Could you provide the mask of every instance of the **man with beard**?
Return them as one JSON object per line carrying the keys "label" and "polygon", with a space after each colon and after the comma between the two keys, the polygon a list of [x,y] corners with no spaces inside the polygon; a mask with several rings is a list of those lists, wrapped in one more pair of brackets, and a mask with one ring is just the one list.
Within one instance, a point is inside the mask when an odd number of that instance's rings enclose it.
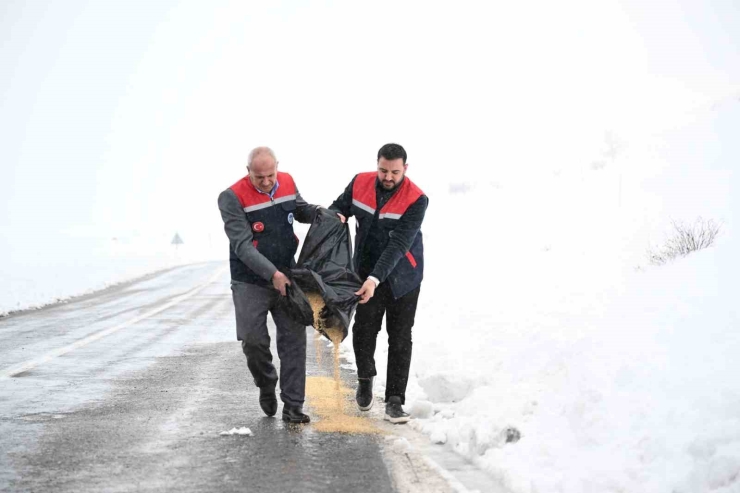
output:
{"label": "man with beard", "polygon": [[364,284],[356,294],[361,297],[356,311],[353,329],[353,344],[358,372],[357,403],[361,411],[368,411],[374,403],[373,383],[376,372],[374,357],[377,337],[385,314],[389,346],[385,398],[385,419],[393,423],[406,423],[410,417],[403,409],[412,351],[412,332],[423,273],[423,248],[421,228],[428,202],[427,196],[405,175],[408,167],[406,152],[402,146],[393,143],[385,145],[378,151],[376,171],[356,175],[345,190],[330,207],[342,220],[354,216],[357,222],[353,263]]}

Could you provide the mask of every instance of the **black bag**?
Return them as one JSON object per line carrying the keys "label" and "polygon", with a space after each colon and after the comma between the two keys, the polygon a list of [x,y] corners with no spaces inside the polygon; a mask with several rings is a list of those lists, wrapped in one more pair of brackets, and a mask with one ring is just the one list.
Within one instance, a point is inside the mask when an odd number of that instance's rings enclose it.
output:
{"label": "black bag", "polygon": [[324,328],[329,327],[343,330],[342,341],[347,336],[351,319],[360,297],[354,294],[362,287],[362,282],[354,270],[352,263],[352,251],[349,227],[346,223],[342,223],[335,212],[325,209],[319,209],[306,236],[296,267],[285,272],[292,285],[287,286],[286,297],[280,297],[281,302],[291,318],[306,326],[314,326],[314,315],[305,292],[315,292],[321,295],[325,305],[320,315],[321,321],[320,327],[314,327],[328,339],[329,337]]}

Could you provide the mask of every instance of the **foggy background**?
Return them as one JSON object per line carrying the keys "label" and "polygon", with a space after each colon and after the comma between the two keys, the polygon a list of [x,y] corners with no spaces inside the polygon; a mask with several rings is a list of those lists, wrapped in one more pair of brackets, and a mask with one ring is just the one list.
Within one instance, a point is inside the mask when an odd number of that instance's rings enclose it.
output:
{"label": "foggy background", "polygon": [[[718,197],[715,210],[727,210],[737,153],[729,156],[719,143],[737,131],[737,121],[718,114],[740,96],[740,7],[733,0],[704,2],[673,0],[654,2],[623,1],[509,2],[373,2],[190,2],[186,1],[64,2],[5,0],[0,7],[0,232],[0,272],[46,263],[43,275],[51,274],[60,257],[86,259],[92,246],[99,252],[113,247],[137,253],[171,248],[170,241],[178,231],[192,259],[224,258],[228,249],[216,203],[217,194],[244,175],[247,154],[253,146],[270,145],[277,153],[281,170],[291,172],[306,200],[328,206],[356,172],[374,170],[377,149],[386,142],[399,142],[409,151],[409,176],[431,196],[430,213],[454,205],[454,193],[482,184],[521,190],[520,214],[548,207],[547,202],[531,190],[535,177],[578,176],[634,154],[658,159],[622,159],[622,186],[644,187],[643,178],[659,176],[663,163],[696,165],[704,170],[709,191],[691,205],[707,206],[707,196]],[[676,182],[654,202],[686,204],[685,188]],[[701,153],[681,145],[686,134],[701,141]]]}

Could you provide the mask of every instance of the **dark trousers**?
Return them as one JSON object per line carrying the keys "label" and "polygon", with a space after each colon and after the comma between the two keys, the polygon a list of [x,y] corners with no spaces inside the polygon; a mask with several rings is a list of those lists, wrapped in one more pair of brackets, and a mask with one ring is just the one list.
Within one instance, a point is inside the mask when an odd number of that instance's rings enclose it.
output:
{"label": "dark trousers", "polygon": [[377,375],[374,357],[377,336],[381,329],[384,313],[386,316],[386,328],[389,346],[385,397],[399,396],[404,404],[412,351],[412,332],[420,287],[395,300],[388,283],[381,283],[376,290],[374,296],[366,303],[357,306],[353,328],[353,344],[359,378],[367,378]]}
{"label": "dark trousers", "polygon": [[247,359],[247,365],[257,387],[274,386],[278,381],[277,372],[272,362],[272,354],[270,350],[270,338],[266,322],[268,311],[276,324],[276,343],[280,364],[280,396],[282,401],[290,406],[302,406],[305,398],[306,368],[306,327],[295,322],[277,304],[279,292],[271,288],[236,281],[232,281],[231,286],[236,315],[237,339],[242,341],[242,347]]}

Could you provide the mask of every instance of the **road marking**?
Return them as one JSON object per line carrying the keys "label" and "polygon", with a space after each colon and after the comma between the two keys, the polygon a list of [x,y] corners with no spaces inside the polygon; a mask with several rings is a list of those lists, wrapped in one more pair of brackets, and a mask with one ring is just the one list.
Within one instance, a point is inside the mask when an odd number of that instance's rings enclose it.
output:
{"label": "road marking", "polygon": [[420,455],[423,461],[426,462],[429,467],[435,471],[448,483],[450,487],[454,489],[456,493],[471,493],[461,482],[457,480],[453,474],[438,464],[438,463],[422,452]]}
{"label": "road marking", "polygon": [[217,271],[208,281],[175,298],[171,301],[160,307],[145,313],[118,325],[101,331],[84,338],[66,346],[50,351],[39,357],[25,362],[0,372],[0,380],[8,379],[23,372],[27,371],[60,356],[87,345],[100,339],[155,315],[164,311],[194,296],[221,277],[227,268],[222,268]]}

